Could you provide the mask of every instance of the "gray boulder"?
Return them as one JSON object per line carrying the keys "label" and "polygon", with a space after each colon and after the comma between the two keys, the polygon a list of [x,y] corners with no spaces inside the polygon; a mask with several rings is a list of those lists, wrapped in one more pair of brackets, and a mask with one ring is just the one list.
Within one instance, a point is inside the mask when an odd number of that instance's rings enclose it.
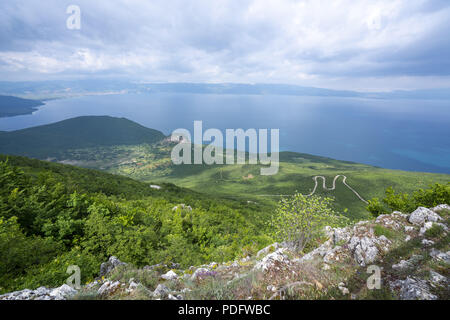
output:
{"label": "gray boulder", "polygon": [[54,298],[54,300],[65,300],[70,297],[76,294],[77,292],[78,291],[66,284],[65,284],[61,286],[61,287],[53,289],[49,294],[49,296]]}
{"label": "gray boulder", "polygon": [[333,237],[333,241],[334,245],[338,245],[349,241],[351,237],[351,231],[348,229],[350,228],[335,228],[334,230]]}
{"label": "gray boulder", "polygon": [[387,238],[383,236],[378,238],[374,237],[366,237],[368,236],[360,237],[355,236],[350,239],[349,246],[353,253],[355,261],[361,266],[365,266],[375,261],[380,253],[380,248],[383,253],[387,251],[391,242]]}
{"label": "gray boulder", "polygon": [[450,212],[450,206],[447,204],[441,204],[431,209],[433,211],[438,213],[444,210],[449,210]]}
{"label": "gray boulder", "polygon": [[431,257],[436,260],[446,262],[444,263],[450,264],[450,251],[445,252],[441,252],[441,251],[434,248],[432,248],[430,252]]}
{"label": "gray boulder", "polygon": [[423,256],[419,255],[414,255],[408,260],[402,260],[397,264],[392,265],[392,268],[395,270],[401,271],[414,268],[417,263],[422,260],[423,260]]}
{"label": "gray boulder", "polygon": [[422,226],[424,223],[429,222],[437,222],[442,219],[438,214],[431,210],[423,207],[419,207],[410,215],[409,219],[409,222],[415,225]]}
{"label": "gray boulder", "polygon": [[159,284],[155,290],[154,289],[153,296],[156,298],[165,298],[170,292],[170,291],[165,285],[161,284]]}
{"label": "gray boulder", "polygon": [[408,276],[406,280],[398,280],[390,284],[391,288],[395,290],[399,290],[399,298],[402,300],[436,300],[439,298],[430,292],[430,288],[425,280],[413,278]]}
{"label": "gray boulder", "polygon": [[253,267],[255,270],[259,270],[266,271],[272,268],[278,264],[289,264],[290,262],[288,256],[286,255],[287,249],[283,248],[280,248],[274,252],[267,255]]}
{"label": "gray boulder", "polygon": [[107,281],[98,289],[97,294],[103,296],[107,296],[112,294],[118,290],[120,288],[121,284],[119,281],[114,282],[110,281]]}
{"label": "gray boulder", "polygon": [[60,287],[52,289],[49,289],[45,287],[40,287],[35,290],[26,289],[19,291],[14,292],[3,295],[0,296],[0,300],[66,300],[77,293],[77,290],[74,289],[66,284],[65,284]]}
{"label": "gray boulder", "polygon": [[176,280],[178,277],[176,273],[173,271],[171,270],[166,273],[162,275],[161,276],[162,279],[167,280]]}
{"label": "gray boulder", "polygon": [[108,261],[101,264],[100,269],[100,277],[105,276],[115,269],[117,267],[121,265],[125,265],[127,264],[121,261],[116,257],[115,256],[111,256],[108,260]]}
{"label": "gray boulder", "polygon": [[432,270],[430,270],[430,282],[433,287],[444,286],[448,283],[447,277],[444,276]]}

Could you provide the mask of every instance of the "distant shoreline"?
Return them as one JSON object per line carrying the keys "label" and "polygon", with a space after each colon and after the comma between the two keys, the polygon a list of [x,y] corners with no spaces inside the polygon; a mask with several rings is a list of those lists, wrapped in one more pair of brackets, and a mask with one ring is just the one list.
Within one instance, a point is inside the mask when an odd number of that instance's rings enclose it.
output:
{"label": "distant shoreline", "polygon": [[39,100],[25,99],[19,97],[11,96],[6,96],[0,95],[0,118],[15,117],[13,116],[27,115],[32,114],[40,108],[38,107],[45,105],[44,101]]}

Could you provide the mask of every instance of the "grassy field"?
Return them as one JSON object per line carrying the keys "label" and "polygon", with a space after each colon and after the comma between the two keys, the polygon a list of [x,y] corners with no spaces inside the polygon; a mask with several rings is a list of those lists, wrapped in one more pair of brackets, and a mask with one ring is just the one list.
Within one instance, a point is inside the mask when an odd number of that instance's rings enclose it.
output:
{"label": "grassy field", "polygon": [[[347,184],[357,191],[365,200],[375,197],[383,198],[385,189],[392,186],[396,191],[410,192],[419,188],[424,188],[434,183],[445,183],[450,181],[450,175],[388,170],[371,166],[292,152],[280,153],[280,168],[278,174],[271,176],[260,176],[260,165],[186,165],[174,166],[170,159],[171,144],[165,142],[151,145],[145,144],[129,146],[116,146],[79,149],[66,152],[58,161],[85,167],[100,169],[150,183],[170,182],[200,192],[240,200],[275,205],[279,200],[281,195],[290,195],[295,193],[310,194],[314,187],[314,176],[325,176],[327,188],[331,188],[335,175],[346,175]],[[369,214],[365,209],[366,204],[359,199],[352,191],[343,184],[341,176],[336,182],[336,190],[324,190],[320,179],[316,192],[319,195],[334,197],[337,210],[354,219],[367,218]]]}

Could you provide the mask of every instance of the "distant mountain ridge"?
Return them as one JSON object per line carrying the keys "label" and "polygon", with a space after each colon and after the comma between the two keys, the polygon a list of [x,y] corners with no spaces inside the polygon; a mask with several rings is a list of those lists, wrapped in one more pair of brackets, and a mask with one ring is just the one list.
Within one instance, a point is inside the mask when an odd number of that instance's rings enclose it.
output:
{"label": "distant mountain ridge", "polygon": [[19,115],[29,114],[37,110],[36,106],[37,107],[43,105],[44,103],[38,100],[24,99],[12,96],[8,96],[0,95],[0,117],[7,117]]}
{"label": "distant mountain ridge", "polygon": [[30,81],[16,82],[0,81],[0,94],[14,95],[24,97],[53,98],[105,93],[175,93],[210,94],[262,95],[266,94],[277,95],[310,96],[339,97],[348,97],[374,99],[450,99],[450,88],[441,88],[418,90],[400,90],[380,92],[367,92],[348,90],[339,90],[286,84],[246,83],[150,83],[116,80],[95,80],[63,81]]}
{"label": "distant mountain ridge", "polygon": [[21,155],[38,158],[44,158],[56,155],[59,151],[91,147],[121,145],[127,145],[157,142],[165,138],[164,134],[157,130],[147,128],[125,118],[118,118],[107,116],[82,116],[46,125],[8,132],[0,132],[0,153],[5,154]]}

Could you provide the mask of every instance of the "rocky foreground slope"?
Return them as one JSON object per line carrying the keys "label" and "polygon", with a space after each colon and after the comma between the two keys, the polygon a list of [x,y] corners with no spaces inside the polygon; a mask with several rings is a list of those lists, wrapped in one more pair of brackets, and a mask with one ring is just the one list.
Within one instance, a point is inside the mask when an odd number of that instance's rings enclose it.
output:
{"label": "rocky foreground slope", "polygon": [[35,290],[24,290],[0,296],[0,300],[25,300],[94,299],[317,299],[387,299],[426,300],[449,299],[449,275],[450,253],[449,228],[450,206],[445,204],[429,209],[420,207],[409,215],[399,212],[380,216],[374,221],[362,221],[345,228],[325,228],[323,242],[307,254],[296,254],[288,244],[275,243],[261,250],[255,255],[231,262],[218,264],[214,262],[209,264],[182,270],[176,265],[158,265],[136,268],[113,257],[101,265],[99,278],[77,290],[67,285],[52,289],[42,287]]}

